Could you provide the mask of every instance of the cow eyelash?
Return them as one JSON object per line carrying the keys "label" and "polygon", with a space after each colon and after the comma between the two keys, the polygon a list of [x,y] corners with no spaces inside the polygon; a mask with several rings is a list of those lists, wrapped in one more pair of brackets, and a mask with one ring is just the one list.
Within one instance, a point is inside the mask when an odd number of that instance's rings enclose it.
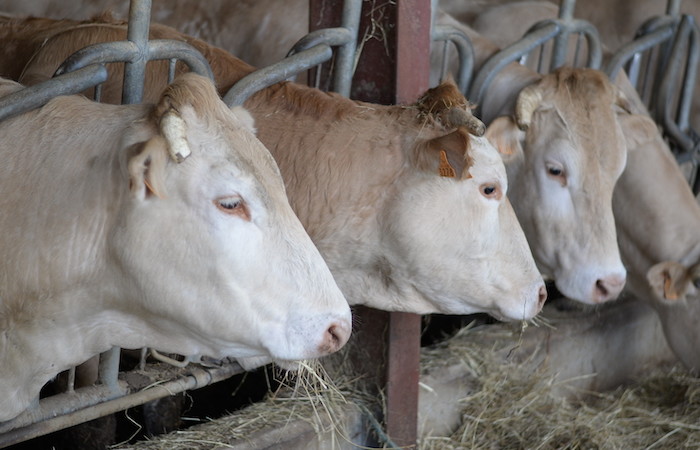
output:
{"label": "cow eyelash", "polygon": [[247,205],[243,199],[239,196],[229,196],[217,198],[214,202],[219,210],[227,214],[241,217],[245,220],[250,220],[250,216]]}
{"label": "cow eyelash", "polygon": [[489,199],[494,199],[499,200],[501,197],[501,191],[500,186],[496,183],[483,183],[479,188],[481,194],[485,197]]}
{"label": "cow eyelash", "polygon": [[563,186],[567,184],[565,171],[561,165],[557,163],[546,163],[545,166],[548,176],[556,180]]}

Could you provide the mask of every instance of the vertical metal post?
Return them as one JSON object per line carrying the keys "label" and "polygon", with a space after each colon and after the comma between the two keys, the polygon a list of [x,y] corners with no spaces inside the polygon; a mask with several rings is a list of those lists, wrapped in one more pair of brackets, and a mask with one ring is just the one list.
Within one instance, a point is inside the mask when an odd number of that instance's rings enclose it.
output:
{"label": "vertical metal post", "polygon": [[[358,39],[362,50],[353,79],[351,98],[383,104],[412,103],[429,87],[431,22],[431,0],[400,0],[381,4],[370,1],[363,2]],[[379,374],[376,379],[385,386],[386,402],[386,415],[384,419],[388,435],[395,444],[408,448],[414,447],[417,440],[417,425],[420,337],[420,315],[401,313],[384,314],[367,308],[360,308],[355,310],[359,317],[358,323],[362,329],[357,339],[363,339],[362,348],[379,356],[386,355],[386,370],[383,377]],[[333,19],[328,5],[334,0],[311,0],[310,26],[312,30],[324,27],[337,26],[337,18]],[[370,328],[376,331],[372,336],[376,339],[378,330],[388,329],[388,338],[384,343],[366,339],[365,335]],[[369,363],[375,365],[373,375],[377,368],[378,358]]]}
{"label": "vertical metal post", "polygon": [[125,63],[122,102],[124,104],[140,103],[143,97],[146,64],[148,60],[148,39],[150,22],[151,6],[151,0],[133,0],[130,2],[128,27],[127,36],[127,40],[133,43],[137,47],[139,56],[135,60]]}
{"label": "vertical metal post", "polygon": [[100,383],[108,387],[113,392],[119,392],[118,377],[119,370],[120,352],[119,347],[113,347],[113,348],[101,354],[99,360],[99,366],[98,370]]}
{"label": "vertical metal post", "polygon": [[[552,71],[565,64],[568,51],[568,43],[570,34],[565,28],[555,39],[553,44],[550,68]],[[570,21],[573,19],[573,14],[576,0],[561,0],[561,4],[559,12],[559,19]]]}

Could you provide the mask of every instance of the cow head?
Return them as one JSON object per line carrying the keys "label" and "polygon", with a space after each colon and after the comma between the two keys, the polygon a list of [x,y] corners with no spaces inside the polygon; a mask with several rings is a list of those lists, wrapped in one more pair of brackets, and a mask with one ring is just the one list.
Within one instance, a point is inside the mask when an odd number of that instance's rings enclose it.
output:
{"label": "cow head", "polygon": [[123,209],[110,246],[123,271],[133,298],[143,299],[134,307],[150,326],[154,342],[146,342],[149,346],[169,352],[238,357],[267,358],[282,361],[320,357],[339,349],[348,339],[351,327],[349,307],[324,262],[289,205],[279,171],[269,152],[254,136],[251,116],[243,109],[229,109],[219,100],[212,84],[195,75],[186,75],[167,88],[152,115],[157,130],[150,138],[129,145],[132,151],[128,163],[131,197]]}
{"label": "cow head", "polygon": [[688,267],[678,262],[666,261],[652,266],[647,273],[647,279],[652,290],[652,305],[658,313],[668,344],[679,359],[690,369],[696,371],[700,371],[700,329],[697,325],[700,314],[700,262]]}
{"label": "cow head", "polygon": [[624,286],[626,273],[620,258],[612,210],[613,188],[625,165],[627,150],[635,147],[639,128],[656,130],[648,117],[630,114],[623,97],[602,72],[589,69],[561,68],[520,91],[515,105],[515,117],[502,116],[494,120],[487,131],[487,136],[499,149],[506,164],[511,187],[510,197],[542,274],[554,279],[559,290],[568,297],[587,303],[599,303],[616,298]]}
{"label": "cow head", "polygon": [[[382,233],[383,257],[376,261],[376,268],[385,285],[403,291],[395,293],[400,302],[389,308],[424,313],[434,312],[460,314],[487,312],[502,320],[529,319],[539,312],[546,296],[543,283],[506,194],[508,187],[504,165],[494,147],[483,137],[484,125],[471,115],[466,101],[453,84],[447,84],[431,90],[418,102],[417,107],[423,122],[420,128],[431,136],[422,135],[403,146],[407,154],[407,166],[395,180],[378,219]],[[376,305],[388,310],[387,305]]]}

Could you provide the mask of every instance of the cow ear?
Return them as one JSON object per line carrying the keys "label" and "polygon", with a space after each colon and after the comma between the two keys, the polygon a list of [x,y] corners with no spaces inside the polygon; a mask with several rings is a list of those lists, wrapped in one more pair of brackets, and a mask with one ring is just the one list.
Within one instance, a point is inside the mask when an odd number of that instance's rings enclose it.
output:
{"label": "cow ear", "polygon": [[655,122],[649,117],[645,115],[624,113],[618,113],[618,118],[624,135],[628,152],[632,151],[654,139],[659,135],[659,131]]}
{"label": "cow ear", "polygon": [[666,261],[652,266],[647,273],[647,279],[656,297],[666,303],[673,303],[684,298],[687,292],[689,282],[688,271],[682,264],[671,261]]}
{"label": "cow ear", "polygon": [[505,163],[521,155],[523,152],[522,142],[525,137],[525,132],[520,129],[513,118],[509,116],[502,116],[493,120],[486,130],[485,136],[498,151]]}
{"label": "cow ear", "polygon": [[132,197],[138,200],[144,200],[152,196],[163,198],[165,193],[164,191],[165,169],[167,163],[168,153],[168,144],[162,136],[158,135],[143,143],[134,145],[134,152],[129,159],[128,163],[129,181],[129,187]]}
{"label": "cow ear", "polygon": [[473,165],[473,160],[469,152],[471,135],[465,128],[461,127],[454,131],[442,136],[429,140],[423,148],[417,152],[415,164],[420,169],[443,177],[461,179],[465,179],[470,178],[469,169]]}
{"label": "cow ear", "polygon": [[254,134],[256,134],[255,121],[251,114],[242,106],[235,106],[231,108],[231,111],[245,129],[249,131]]}

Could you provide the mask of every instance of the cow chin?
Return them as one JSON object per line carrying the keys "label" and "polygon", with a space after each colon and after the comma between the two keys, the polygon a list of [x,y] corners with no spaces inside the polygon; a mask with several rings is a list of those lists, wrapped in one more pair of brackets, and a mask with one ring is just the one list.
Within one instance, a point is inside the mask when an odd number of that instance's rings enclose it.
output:
{"label": "cow chin", "polygon": [[255,356],[257,357],[236,358],[237,363],[246,371],[251,371],[268,364],[273,363],[282,370],[295,372],[299,370],[300,365],[300,361],[292,360],[275,359],[269,356]]}

